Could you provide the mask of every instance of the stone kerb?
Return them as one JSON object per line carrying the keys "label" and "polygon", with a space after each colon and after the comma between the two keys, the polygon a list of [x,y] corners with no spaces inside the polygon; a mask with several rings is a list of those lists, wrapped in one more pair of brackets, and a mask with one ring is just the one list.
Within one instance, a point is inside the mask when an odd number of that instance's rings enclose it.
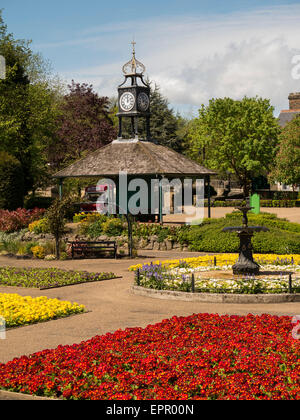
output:
{"label": "stone kerb", "polygon": [[245,304],[262,303],[269,304],[293,302],[300,302],[300,294],[258,294],[254,295],[248,294],[235,294],[201,293],[192,293],[176,291],[163,290],[149,289],[138,286],[132,286],[131,290],[133,294],[152,298],[170,300],[176,300],[207,303],[232,303]]}

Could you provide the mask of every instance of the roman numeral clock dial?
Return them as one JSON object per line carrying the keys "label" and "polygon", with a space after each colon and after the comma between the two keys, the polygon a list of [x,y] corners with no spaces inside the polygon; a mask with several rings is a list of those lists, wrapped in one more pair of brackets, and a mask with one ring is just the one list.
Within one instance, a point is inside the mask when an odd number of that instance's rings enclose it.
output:
{"label": "roman numeral clock dial", "polygon": [[133,94],[129,92],[126,92],[121,96],[120,101],[120,106],[123,111],[127,111],[127,112],[132,110],[135,104],[135,98]]}
{"label": "roman numeral clock dial", "polygon": [[148,110],[150,103],[149,96],[145,93],[143,92],[139,94],[137,102],[138,102],[138,106],[140,110],[140,111],[145,112]]}

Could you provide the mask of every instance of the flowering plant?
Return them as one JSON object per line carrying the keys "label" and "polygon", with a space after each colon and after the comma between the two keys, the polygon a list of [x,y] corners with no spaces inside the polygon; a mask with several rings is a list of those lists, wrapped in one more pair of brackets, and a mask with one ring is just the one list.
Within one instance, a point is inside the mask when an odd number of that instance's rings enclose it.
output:
{"label": "flowering plant", "polygon": [[[300,293],[300,278],[298,274],[300,271],[300,266],[289,265],[280,267],[281,273],[267,274],[262,277],[248,276],[250,275],[229,277],[227,272],[232,270],[232,265],[220,266],[208,265],[210,260],[200,258],[170,261],[159,263],[153,263],[135,266],[138,273],[136,275],[136,282],[138,286],[153,289],[191,292],[193,288],[195,292],[204,293],[224,293],[247,294],[266,294],[291,293],[291,287],[293,293]],[[266,265],[261,267],[262,272],[269,273],[277,269],[277,265]],[[290,285],[289,278],[290,269],[294,271],[295,276]],[[194,288],[192,285],[192,274],[194,277]],[[222,271],[217,277],[216,273],[217,271]],[[222,257],[219,261],[221,263]]]}
{"label": "flowering plant", "polygon": [[31,288],[53,288],[82,283],[100,281],[115,278],[115,274],[102,272],[100,273],[91,273],[83,271],[70,271],[54,268],[45,269],[41,268],[27,268],[5,267],[0,267],[0,285]]}
{"label": "flowering plant", "polygon": [[34,221],[35,222],[30,223],[28,227],[29,231],[35,233],[35,234],[48,233],[49,231],[48,222],[46,218],[42,218],[42,219]]}
{"label": "flowering plant", "polygon": [[[238,258],[238,254],[217,254],[215,255],[205,255],[197,257],[188,258],[182,259],[177,259],[158,261],[154,261],[153,264],[160,264],[165,267],[172,268],[179,268],[183,266],[190,268],[207,267],[211,267],[215,265],[215,262],[217,267],[227,266],[231,266],[235,264]],[[287,255],[265,254],[254,254],[254,258],[259,264],[263,265],[272,264],[280,266],[285,265],[300,265],[300,255],[298,254]],[[129,267],[129,271],[135,271],[142,268],[143,264],[138,264]]]}
{"label": "flowering plant", "polygon": [[64,317],[69,315],[83,312],[85,309],[83,305],[73,304],[69,302],[56,299],[49,299],[46,297],[41,297],[33,298],[29,296],[23,297],[17,294],[8,294],[0,293],[0,316],[4,318],[6,322],[6,326],[9,328],[40,322],[46,321],[57,318]]}
{"label": "flowering plant", "polygon": [[38,245],[31,248],[31,251],[34,257],[38,259],[44,259],[46,255],[46,251],[44,247],[39,245]]}
{"label": "flowering plant", "polygon": [[285,316],[280,317],[268,315],[254,316],[225,316],[205,314],[196,314],[187,317],[174,317],[155,325],[150,325],[146,328],[132,328],[96,337],[86,342],[71,346],[60,346],[54,350],[49,350],[16,359],[6,364],[0,364],[0,388],[23,393],[83,400],[242,400],[300,400],[299,378],[300,374],[300,341],[292,337],[292,318]]}

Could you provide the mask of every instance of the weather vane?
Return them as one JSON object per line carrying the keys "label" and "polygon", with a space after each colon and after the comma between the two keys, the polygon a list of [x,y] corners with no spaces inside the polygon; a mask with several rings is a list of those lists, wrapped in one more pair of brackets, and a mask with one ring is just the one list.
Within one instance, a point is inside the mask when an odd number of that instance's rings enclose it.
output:
{"label": "weather vane", "polygon": [[123,66],[123,73],[126,75],[142,75],[146,70],[145,66],[139,61],[137,60],[135,55],[136,53],[135,48],[136,42],[133,40],[131,43],[133,47],[132,55],[132,59],[127,63]]}

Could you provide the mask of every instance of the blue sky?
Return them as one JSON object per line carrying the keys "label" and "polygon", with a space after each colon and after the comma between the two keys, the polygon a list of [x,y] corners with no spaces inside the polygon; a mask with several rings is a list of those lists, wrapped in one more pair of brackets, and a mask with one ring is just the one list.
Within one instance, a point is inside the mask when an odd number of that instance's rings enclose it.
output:
{"label": "blue sky", "polygon": [[3,16],[8,28],[18,38],[33,39],[32,47],[50,61],[54,71],[65,81],[91,82],[99,93],[110,96],[115,95],[116,87],[122,81],[121,65],[130,58],[130,42],[134,36],[137,43],[137,56],[146,65],[149,78],[158,83],[174,108],[188,115],[194,115],[202,103],[207,104],[210,98],[228,96],[236,98],[256,95],[270,98],[278,113],[280,109],[287,108],[287,97],[290,91],[300,91],[300,81],[291,76],[293,58],[300,54],[300,1],[268,0],[185,0],[152,0],[148,2],[127,1],[65,0],[47,2],[35,0],[2,0],[0,7],[4,9]]}

